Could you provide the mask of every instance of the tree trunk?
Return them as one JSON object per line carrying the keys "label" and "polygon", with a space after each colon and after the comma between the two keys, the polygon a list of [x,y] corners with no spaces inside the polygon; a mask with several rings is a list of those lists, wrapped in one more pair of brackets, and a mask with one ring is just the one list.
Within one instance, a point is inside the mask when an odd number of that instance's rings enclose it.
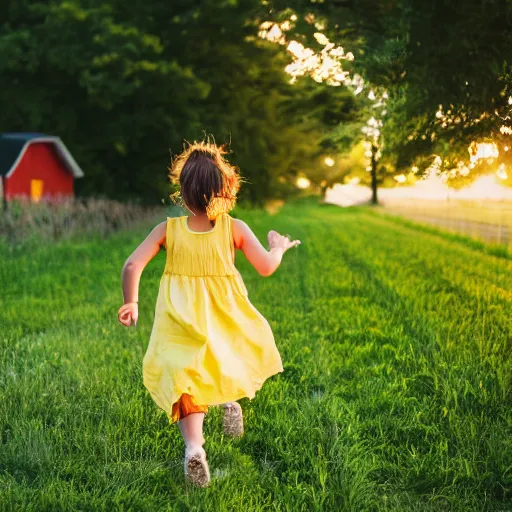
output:
{"label": "tree trunk", "polygon": [[378,204],[377,185],[377,163],[376,154],[378,149],[376,145],[372,143],[371,152],[371,179],[372,197],[371,202],[374,206]]}

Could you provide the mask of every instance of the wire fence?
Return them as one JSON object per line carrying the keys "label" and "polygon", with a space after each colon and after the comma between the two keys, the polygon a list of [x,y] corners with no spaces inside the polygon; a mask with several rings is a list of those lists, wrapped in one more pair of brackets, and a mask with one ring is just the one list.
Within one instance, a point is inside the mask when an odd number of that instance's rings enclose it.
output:
{"label": "wire fence", "polygon": [[505,246],[512,250],[512,202],[504,201],[474,201],[452,200],[437,201],[402,199],[393,199],[384,201],[385,210],[392,214],[401,216],[415,221],[432,225],[450,231],[460,233],[491,243]]}

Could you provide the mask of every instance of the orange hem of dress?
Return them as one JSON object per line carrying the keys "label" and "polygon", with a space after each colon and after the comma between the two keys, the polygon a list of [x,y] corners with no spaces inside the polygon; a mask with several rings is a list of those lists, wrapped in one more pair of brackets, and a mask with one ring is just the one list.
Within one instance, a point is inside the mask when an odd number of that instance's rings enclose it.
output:
{"label": "orange hem of dress", "polygon": [[[284,368],[282,368],[274,373],[268,376],[262,383],[259,387],[255,388],[251,396],[246,393],[237,394],[227,398],[220,402],[205,404],[207,403],[196,406],[199,408],[206,408],[206,411],[199,410],[195,412],[204,412],[206,415],[208,407],[212,406],[216,406],[220,405],[224,403],[233,402],[245,398],[253,399],[258,391],[262,388],[264,383],[273,376],[284,372]],[[173,414],[171,407],[171,412],[164,409],[164,411],[172,424],[176,423],[180,419],[173,419],[177,416]],[[178,401],[174,402],[173,406],[180,400],[182,395],[187,394],[186,392],[182,392]]]}

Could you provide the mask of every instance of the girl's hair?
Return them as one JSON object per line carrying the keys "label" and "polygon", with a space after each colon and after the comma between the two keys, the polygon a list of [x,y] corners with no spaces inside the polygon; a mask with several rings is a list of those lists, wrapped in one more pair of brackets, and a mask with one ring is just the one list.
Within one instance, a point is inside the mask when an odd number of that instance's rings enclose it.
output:
{"label": "girl's hair", "polygon": [[169,176],[172,183],[180,186],[179,190],[170,196],[175,201],[181,194],[181,201],[190,209],[207,214],[209,219],[214,219],[222,213],[226,213],[233,209],[236,203],[236,195],[240,187],[241,179],[237,168],[229,163],[224,157],[227,152],[224,146],[219,146],[209,141],[189,143],[187,147],[183,152],[172,159],[169,169]]}

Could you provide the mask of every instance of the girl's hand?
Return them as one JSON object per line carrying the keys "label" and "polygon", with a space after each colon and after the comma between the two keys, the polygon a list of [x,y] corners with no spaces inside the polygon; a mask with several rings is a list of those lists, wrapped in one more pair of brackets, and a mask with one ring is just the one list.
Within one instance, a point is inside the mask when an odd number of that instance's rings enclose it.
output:
{"label": "girl's hand", "polygon": [[126,326],[132,326],[132,320],[135,326],[137,324],[138,316],[138,303],[134,302],[129,302],[122,305],[118,311],[118,318],[121,323]]}
{"label": "girl's hand", "polygon": [[289,249],[298,245],[302,242],[299,240],[291,241],[288,236],[283,236],[272,229],[268,234],[268,239],[270,250],[277,249],[282,250],[283,253]]}

